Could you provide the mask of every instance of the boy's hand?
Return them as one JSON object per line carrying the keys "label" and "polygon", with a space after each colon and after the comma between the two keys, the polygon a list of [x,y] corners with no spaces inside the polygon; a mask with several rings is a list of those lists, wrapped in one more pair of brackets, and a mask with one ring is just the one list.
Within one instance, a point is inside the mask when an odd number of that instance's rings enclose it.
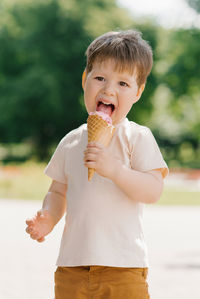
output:
{"label": "boy's hand", "polygon": [[29,236],[33,239],[39,241],[37,242],[42,242],[46,239],[44,237],[52,231],[54,227],[55,223],[55,222],[49,211],[45,210],[41,210],[39,211],[38,211],[36,216],[31,219],[27,219],[26,222],[27,225],[26,232],[31,235]]}
{"label": "boy's hand", "polygon": [[84,156],[85,166],[89,168],[94,168],[97,173],[102,176],[111,179],[113,179],[115,174],[116,168],[116,167],[120,162],[121,164],[120,160],[112,156],[112,155],[108,150],[108,149],[99,143],[95,142],[92,142],[87,145],[87,149],[84,152]]}

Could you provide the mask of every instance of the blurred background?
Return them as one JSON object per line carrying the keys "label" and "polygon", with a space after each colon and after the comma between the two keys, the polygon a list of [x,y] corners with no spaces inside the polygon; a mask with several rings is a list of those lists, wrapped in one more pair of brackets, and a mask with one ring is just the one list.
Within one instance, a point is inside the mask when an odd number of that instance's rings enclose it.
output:
{"label": "blurred background", "polygon": [[0,5],[0,179],[0,197],[39,198],[43,196],[49,181],[43,175],[44,168],[60,139],[71,130],[86,122],[87,115],[83,102],[83,94],[81,84],[81,78],[86,62],[85,51],[90,42],[97,36],[107,31],[134,28],[141,30],[144,39],[148,40],[154,51],[154,65],[141,100],[134,105],[128,116],[130,120],[149,126],[154,134],[165,158],[173,174],[178,174],[186,178],[199,179],[200,159],[200,48],[200,0],[169,0],[162,3],[157,0],[148,1],[144,0],[137,1],[125,0],[67,0],[1,0]]}
{"label": "blurred background", "polygon": [[59,247],[59,243],[63,227],[63,219],[43,244],[38,244],[25,236],[25,219],[32,216],[39,209],[50,183],[50,179],[43,174],[45,167],[61,138],[71,130],[86,122],[87,115],[83,102],[83,94],[81,84],[81,78],[86,62],[85,51],[90,42],[99,35],[111,30],[136,29],[143,33],[143,38],[149,41],[154,53],[154,65],[141,100],[134,105],[128,116],[129,120],[148,126],[152,131],[170,168],[170,174],[166,180],[164,191],[160,201],[146,210],[145,225],[150,253],[150,280],[152,299],[200,298],[198,286],[200,265],[200,245],[199,241],[200,211],[200,0],[138,0],[0,0],[0,228],[1,232],[0,279],[1,283],[0,294],[1,299],[53,299],[53,271]]}

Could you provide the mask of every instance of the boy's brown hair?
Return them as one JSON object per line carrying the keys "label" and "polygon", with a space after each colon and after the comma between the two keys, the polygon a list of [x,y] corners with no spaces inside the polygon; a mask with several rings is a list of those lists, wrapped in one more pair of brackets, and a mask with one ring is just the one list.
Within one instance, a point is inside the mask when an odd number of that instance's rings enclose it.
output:
{"label": "boy's brown hair", "polygon": [[141,33],[135,30],[126,30],[128,31],[112,32],[112,31],[104,34],[94,40],[89,46],[86,51],[87,61],[86,68],[86,72],[89,73],[92,69],[94,62],[98,62],[100,63],[108,59],[113,59],[116,63],[116,70],[120,72],[127,71],[133,74],[136,70],[137,82],[139,87],[145,82],[151,70],[153,63],[153,55],[152,50],[150,46],[146,41],[141,38]]}

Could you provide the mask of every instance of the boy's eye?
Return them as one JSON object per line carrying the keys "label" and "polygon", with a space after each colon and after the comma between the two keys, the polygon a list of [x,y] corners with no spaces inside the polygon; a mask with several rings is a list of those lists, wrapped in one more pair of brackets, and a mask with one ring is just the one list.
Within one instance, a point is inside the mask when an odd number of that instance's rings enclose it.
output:
{"label": "boy's eye", "polygon": [[95,77],[95,79],[99,81],[103,81],[105,79],[103,77],[99,76]]}
{"label": "boy's eye", "polygon": [[125,87],[129,85],[125,82],[123,81],[120,81],[120,86],[125,86]]}

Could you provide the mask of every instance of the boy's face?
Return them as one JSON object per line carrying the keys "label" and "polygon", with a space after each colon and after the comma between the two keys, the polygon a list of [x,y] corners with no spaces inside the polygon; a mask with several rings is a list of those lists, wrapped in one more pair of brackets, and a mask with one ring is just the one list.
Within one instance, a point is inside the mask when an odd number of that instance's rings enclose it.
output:
{"label": "boy's face", "polygon": [[131,74],[128,72],[117,72],[115,69],[115,61],[110,59],[101,63],[95,62],[92,69],[90,73],[86,74],[85,78],[83,79],[84,99],[86,108],[88,113],[96,111],[102,111],[110,116],[114,125],[118,123],[124,119],[130,110],[133,104],[138,101],[142,93],[144,88],[144,84],[139,88],[136,81],[136,74]]}

